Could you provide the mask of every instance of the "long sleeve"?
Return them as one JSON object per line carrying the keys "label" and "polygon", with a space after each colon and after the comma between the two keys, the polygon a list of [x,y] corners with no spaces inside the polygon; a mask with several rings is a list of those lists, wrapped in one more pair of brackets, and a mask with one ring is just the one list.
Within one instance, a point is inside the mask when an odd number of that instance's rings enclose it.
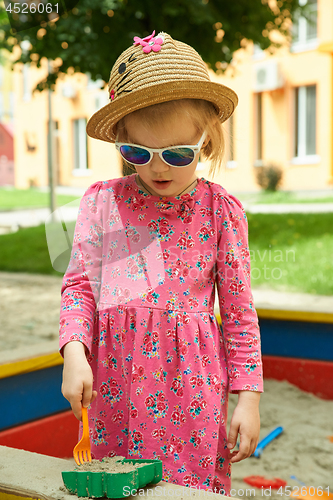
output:
{"label": "long sleeve", "polygon": [[103,240],[102,208],[99,202],[101,183],[96,183],[87,190],[81,201],[75,229],[70,261],[63,280],[60,316],[60,351],[66,343],[74,340],[81,341],[91,351],[94,318],[99,296],[101,275]]}
{"label": "long sleeve", "polygon": [[229,392],[236,392],[240,390],[263,391],[263,383],[259,328],[257,314],[253,304],[250,280],[250,255],[248,245],[248,230],[246,214],[240,202],[229,194],[221,199],[221,225],[219,231],[220,235],[218,251],[216,280],[222,325],[223,338],[227,355],[229,382]]}

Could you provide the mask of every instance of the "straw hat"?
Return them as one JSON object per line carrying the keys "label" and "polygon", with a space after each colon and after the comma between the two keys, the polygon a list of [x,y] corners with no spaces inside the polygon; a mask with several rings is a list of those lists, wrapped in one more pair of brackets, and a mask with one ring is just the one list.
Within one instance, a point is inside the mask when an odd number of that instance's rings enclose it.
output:
{"label": "straw hat", "polygon": [[174,39],[166,33],[161,33],[156,36],[154,31],[150,36],[144,38],[134,37],[134,44],[122,53],[115,63],[111,71],[108,87],[110,103],[103,107],[90,118],[87,125],[88,136],[110,142],[116,142],[115,126],[122,117],[136,110],[162,102],[187,98],[202,99],[212,102],[216,109],[219,118],[222,123],[231,116],[238,102],[236,93],[224,85],[212,82],[210,80],[206,66],[199,54],[190,46]]}

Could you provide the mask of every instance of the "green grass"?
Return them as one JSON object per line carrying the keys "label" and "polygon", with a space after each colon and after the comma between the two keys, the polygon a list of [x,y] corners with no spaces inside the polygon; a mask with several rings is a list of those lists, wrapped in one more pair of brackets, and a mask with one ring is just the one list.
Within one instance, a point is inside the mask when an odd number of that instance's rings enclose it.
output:
{"label": "green grass", "polygon": [[[333,295],[333,236],[332,232],[333,224],[333,213],[320,214],[249,214],[249,239],[251,256],[252,278],[252,287],[265,286],[271,289],[327,295]],[[45,227],[42,225],[34,228],[21,229],[15,233],[0,236],[0,270],[7,271],[63,275],[52,268],[48,252],[45,234]]]}
{"label": "green grass", "polygon": [[4,271],[33,273],[44,274],[51,274],[61,276],[61,274],[55,271],[52,267],[48,251],[45,233],[45,225],[28,228],[23,228],[14,233],[6,234],[0,236],[0,270]]}
{"label": "green grass", "polygon": [[249,243],[251,255],[251,281],[253,287],[266,285],[268,289],[285,290],[327,295],[333,294],[333,239],[332,229],[333,225],[333,213],[317,214],[248,214],[249,228]]}
{"label": "green grass", "polygon": [[[40,208],[49,206],[49,193],[45,193],[33,188],[25,190],[8,188],[0,188],[0,211],[27,208]],[[80,197],[77,196],[63,195],[57,195],[56,197],[57,205],[60,206],[64,205]]]}

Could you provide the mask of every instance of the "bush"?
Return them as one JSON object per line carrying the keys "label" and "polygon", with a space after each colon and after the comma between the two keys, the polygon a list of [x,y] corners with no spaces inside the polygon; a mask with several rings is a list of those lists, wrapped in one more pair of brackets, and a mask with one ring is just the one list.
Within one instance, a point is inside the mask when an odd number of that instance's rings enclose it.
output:
{"label": "bush", "polygon": [[281,183],[283,171],[279,166],[272,164],[260,167],[257,167],[257,182],[264,190],[269,191],[276,191]]}

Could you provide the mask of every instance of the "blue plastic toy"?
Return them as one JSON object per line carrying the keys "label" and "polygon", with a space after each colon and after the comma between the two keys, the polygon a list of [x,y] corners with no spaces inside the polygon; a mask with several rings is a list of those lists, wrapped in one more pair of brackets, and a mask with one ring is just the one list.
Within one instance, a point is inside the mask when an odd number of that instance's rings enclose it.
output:
{"label": "blue plastic toy", "polygon": [[252,456],[257,457],[255,458],[260,458],[262,454],[265,447],[273,440],[280,435],[283,431],[283,427],[279,426],[272,431],[263,439],[259,442],[255,451]]}

